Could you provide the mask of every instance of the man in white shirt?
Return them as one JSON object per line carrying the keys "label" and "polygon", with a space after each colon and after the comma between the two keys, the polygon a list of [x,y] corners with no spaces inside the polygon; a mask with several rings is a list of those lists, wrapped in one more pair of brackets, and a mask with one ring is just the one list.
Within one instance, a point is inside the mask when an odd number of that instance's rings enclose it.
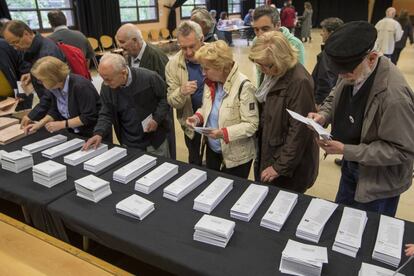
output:
{"label": "man in white shirt", "polygon": [[375,26],[378,32],[378,35],[376,43],[377,45],[377,50],[381,51],[384,55],[390,58],[394,51],[395,43],[400,40],[403,34],[402,28],[399,22],[394,19],[396,12],[395,8],[391,7],[386,10],[386,17],[379,21]]}

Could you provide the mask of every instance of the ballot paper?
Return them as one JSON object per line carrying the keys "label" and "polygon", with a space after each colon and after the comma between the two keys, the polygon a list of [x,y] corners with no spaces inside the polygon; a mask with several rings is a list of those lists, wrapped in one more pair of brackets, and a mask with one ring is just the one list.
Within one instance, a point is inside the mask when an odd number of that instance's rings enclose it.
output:
{"label": "ballot paper", "polygon": [[270,189],[266,186],[254,184],[250,184],[246,190],[238,200],[233,206],[230,211],[230,217],[238,219],[249,222],[252,217],[261,204],[267,195],[269,190]]}
{"label": "ballot paper", "polygon": [[358,276],[404,276],[406,275],[400,273],[394,274],[394,271],[384,268],[374,265],[362,262],[361,267],[359,271]]}
{"label": "ballot paper", "polygon": [[46,187],[50,188],[66,180],[67,180],[66,166],[50,160],[33,166],[33,181]]}
{"label": "ballot paper", "polygon": [[30,144],[23,146],[22,150],[32,154],[46,149],[62,143],[66,141],[67,141],[67,137],[63,135],[59,134],[54,136],[53,136],[43,140]]}
{"label": "ballot paper", "polygon": [[135,184],[135,190],[146,194],[150,193],[162,185],[167,181],[177,174],[178,174],[178,165],[173,164],[165,162],[144,176],[138,179]]}
{"label": "ballot paper", "polygon": [[113,148],[89,160],[84,163],[84,170],[90,171],[94,173],[96,173],[127,156],[127,150],[123,148],[117,147],[113,147]]}
{"label": "ballot paper", "polygon": [[0,145],[5,145],[9,143],[13,142],[21,138],[26,136],[26,135],[23,129],[21,129],[20,124],[15,124],[1,130],[0,131]]}
{"label": "ballot paper", "polygon": [[298,196],[297,194],[284,191],[280,191],[276,197],[262,219],[260,225],[269,229],[274,230],[279,232],[288,218],[296,204],[298,200]]}
{"label": "ballot paper", "polygon": [[318,243],[321,235],[323,231],[325,225],[337,207],[339,205],[322,199],[313,198],[300,222],[297,228],[296,236],[306,240],[312,241]]}
{"label": "ballot paper", "polygon": [[113,173],[113,179],[124,184],[128,183],[149,169],[155,166],[157,158],[149,155],[144,154],[128,164],[117,170]]}
{"label": "ballot paper", "polygon": [[15,89],[15,95],[18,96],[20,96],[17,94],[26,94],[26,93],[23,88],[22,85],[21,81],[17,81],[17,89]]}
{"label": "ballot paper", "polygon": [[92,201],[96,203],[108,196],[112,194],[110,187],[110,183],[93,175],[89,175],[75,181],[75,188],[77,192],[77,196]]}
{"label": "ballot paper", "polygon": [[207,134],[211,132],[213,129],[214,131],[214,128],[204,127],[194,127],[194,131],[200,134]]}
{"label": "ballot paper", "polygon": [[282,252],[282,256],[279,268],[279,270],[283,273],[294,275],[298,275],[317,276],[321,275],[322,269],[324,263],[328,263],[328,256],[326,247],[322,247],[300,243],[289,239],[284,250]]}
{"label": "ballot paper", "polygon": [[364,211],[347,207],[344,207],[343,214],[340,222],[332,249],[333,250],[341,253],[355,258],[361,246],[362,238],[364,231],[368,218],[366,212]]}
{"label": "ballot paper", "polygon": [[4,117],[0,117],[0,130],[4,129],[10,126],[17,124],[19,124],[19,120],[15,118]]}
{"label": "ballot paper", "polygon": [[109,147],[105,144],[101,144],[95,149],[91,148],[87,150],[80,150],[65,156],[64,157],[64,162],[67,164],[74,166],[78,165],[101,154],[107,151]]}
{"label": "ballot paper", "polygon": [[195,231],[193,237],[194,240],[197,241],[217,246],[225,248],[233,234],[235,226],[235,222],[221,218],[209,215],[204,214],[194,227]]}
{"label": "ballot paper", "polygon": [[163,189],[163,195],[164,197],[177,202],[201,184],[207,179],[207,172],[197,169],[193,168],[172,183]]}
{"label": "ballot paper", "polygon": [[116,212],[118,213],[135,219],[142,220],[152,212],[155,210],[154,203],[142,197],[135,194],[133,194],[116,204]]}
{"label": "ballot paper", "polygon": [[0,163],[1,165],[1,161],[3,154],[8,153],[6,151],[2,150],[0,150]]}
{"label": "ballot paper", "polygon": [[330,140],[332,137],[330,133],[324,128],[312,119],[311,118],[307,118],[291,110],[287,109],[286,108],[287,111],[294,119],[299,121],[307,125],[312,127],[314,131],[316,131],[322,139],[326,140]]}
{"label": "ballot paper", "polygon": [[14,151],[12,152],[4,153],[3,152],[1,166],[2,164],[2,169],[11,171],[15,173],[19,173],[32,167],[33,167],[33,158],[31,154],[26,152],[20,151]]}
{"label": "ballot paper", "polygon": [[199,196],[194,199],[193,209],[209,214],[213,211],[215,207],[219,204],[232,189],[233,187],[233,180],[221,177],[217,177]]}
{"label": "ballot paper", "polygon": [[84,140],[77,138],[75,138],[71,140],[58,145],[48,149],[41,152],[43,157],[47,158],[52,159],[65,154],[72,151],[82,147],[83,143],[84,145]]}
{"label": "ballot paper", "polygon": [[145,118],[141,123],[142,127],[144,132],[146,132],[146,130],[148,126],[149,123],[153,118],[152,114],[151,114]]}
{"label": "ballot paper", "polygon": [[402,244],[403,240],[405,223],[401,220],[383,215],[381,215],[380,220],[377,237],[372,256],[372,258],[376,260],[388,264],[397,268],[401,260]]}

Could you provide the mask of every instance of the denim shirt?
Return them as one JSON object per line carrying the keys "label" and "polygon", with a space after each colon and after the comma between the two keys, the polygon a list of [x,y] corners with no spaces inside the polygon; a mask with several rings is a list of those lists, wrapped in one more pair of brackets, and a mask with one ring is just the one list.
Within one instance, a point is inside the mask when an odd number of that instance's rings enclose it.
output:
{"label": "denim shirt", "polygon": [[[222,100],[225,94],[223,87],[223,85],[219,83],[217,83],[217,87],[215,93],[214,102],[213,100],[212,108],[207,120],[206,127],[217,129],[219,128],[219,122],[218,124],[219,116],[219,112],[222,102]],[[208,138],[208,142],[210,147],[213,151],[217,153],[221,153],[221,143],[220,139],[216,139]]]}

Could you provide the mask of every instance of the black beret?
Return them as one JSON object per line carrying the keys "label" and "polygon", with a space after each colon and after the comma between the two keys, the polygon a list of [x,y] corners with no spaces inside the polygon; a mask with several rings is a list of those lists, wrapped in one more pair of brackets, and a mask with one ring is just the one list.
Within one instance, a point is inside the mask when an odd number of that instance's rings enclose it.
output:
{"label": "black beret", "polygon": [[343,25],[330,35],[325,44],[324,50],[329,58],[329,62],[330,70],[337,73],[345,73],[352,72],[363,60],[366,56],[374,47],[377,36],[377,31],[373,25],[365,21],[354,21]]}

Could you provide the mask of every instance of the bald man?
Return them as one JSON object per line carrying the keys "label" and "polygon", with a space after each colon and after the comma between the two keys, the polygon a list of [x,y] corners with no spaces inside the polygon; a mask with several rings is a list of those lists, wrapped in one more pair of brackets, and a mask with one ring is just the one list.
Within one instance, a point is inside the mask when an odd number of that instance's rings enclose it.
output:
{"label": "bald man", "polygon": [[94,136],[87,141],[83,148],[85,150],[91,147],[96,148],[101,143],[102,139],[112,131],[112,125],[114,125],[116,135],[121,145],[140,149],[159,156],[170,157],[168,143],[166,137],[169,127],[169,107],[166,98],[166,84],[158,74],[152,71],[142,68],[132,68],[128,67],[125,60],[121,55],[108,53],[102,57],[98,68],[98,72],[103,79],[103,84],[101,90],[101,99],[102,105],[97,124],[94,130]]}
{"label": "bald man", "polygon": [[402,28],[399,22],[394,19],[396,14],[395,8],[391,7],[386,10],[386,17],[380,20],[375,26],[377,30],[378,34],[377,40],[376,42],[378,46],[376,49],[383,53],[385,57],[391,58],[395,48],[395,43],[400,40],[403,34]]}

